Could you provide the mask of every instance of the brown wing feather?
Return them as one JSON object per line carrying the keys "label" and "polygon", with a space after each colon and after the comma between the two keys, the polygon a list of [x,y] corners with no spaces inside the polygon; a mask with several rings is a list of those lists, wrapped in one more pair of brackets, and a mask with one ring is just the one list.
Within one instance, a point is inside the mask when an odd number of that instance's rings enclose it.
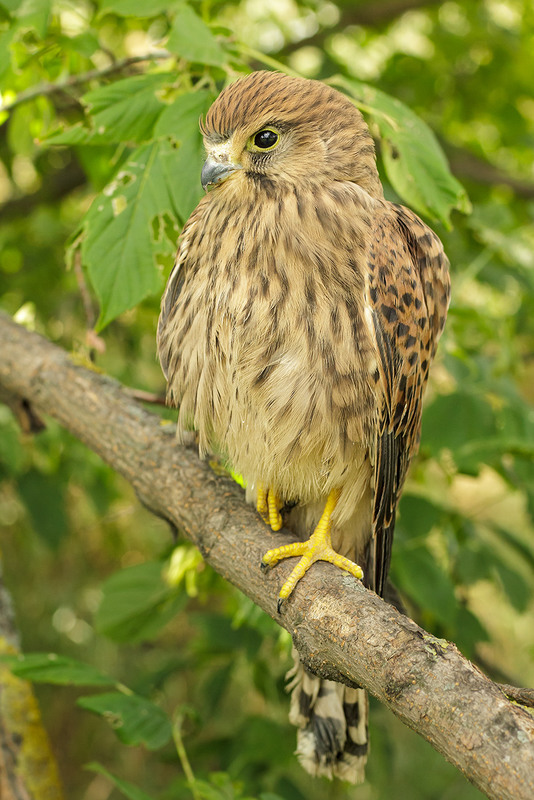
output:
{"label": "brown wing feather", "polygon": [[368,292],[373,318],[383,399],[375,447],[375,492],[373,518],[372,566],[373,588],[382,595],[390,562],[396,507],[409,464],[419,444],[423,393],[431,360],[444,324],[450,295],[447,259],[439,239],[417,216],[404,207],[391,204],[389,210],[377,224],[375,238],[370,252]]}

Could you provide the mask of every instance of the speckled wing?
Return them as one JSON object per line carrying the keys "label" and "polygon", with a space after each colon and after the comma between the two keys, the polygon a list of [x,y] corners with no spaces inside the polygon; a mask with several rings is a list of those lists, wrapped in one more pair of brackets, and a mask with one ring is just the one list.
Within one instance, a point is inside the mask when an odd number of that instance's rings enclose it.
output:
{"label": "speckled wing", "polygon": [[174,347],[173,330],[173,313],[185,281],[186,273],[186,261],[189,250],[189,238],[203,212],[202,201],[190,216],[180,236],[175,262],[162,298],[160,315],[158,322],[157,337],[158,355],[163,373],[168,382],[177,366],[171,361],[179,356]]}
{"label": "speckled wing", "polygon": [[374,488],[373,537],[370,556],[369,583],[377,593],[383,594],[390,560],[396,507],[409,464],[419,444],[423,393],[431,360],[444,325],[450,296],[448,262],[439,239],[414,213],[401,206],[387,203],[387,212],[376,221],[375,233],[369,253],[368,296],[372,313],[378,360],[377,386],[382,395],[382,403],[374,451]]}

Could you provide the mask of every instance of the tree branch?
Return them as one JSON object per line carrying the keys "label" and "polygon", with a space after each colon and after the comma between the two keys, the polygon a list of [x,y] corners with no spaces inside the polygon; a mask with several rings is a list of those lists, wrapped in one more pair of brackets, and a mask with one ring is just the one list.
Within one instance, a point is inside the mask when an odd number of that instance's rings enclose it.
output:
{"label": "tree branch", "polygon": [[280,617],[276,611],[277,594],[292,565],[281,564],[265,576],[258,567],[264,550],[280,545],[283,534],[273,534],[262,524],[253,508],[244,503],[242,490],[231,480],[214,474],[207,463],[199,460],[193,450],[176,445],[172,429],[132,400],[117,382],[74,364],[65,352],[0,313],[0,386],[28,401],[39,415],[50,414],[132,483],[141,501],[151,510],[185,532],[213,568],[239,588],[289,631],[304,663],[317,674],[350,684],[361,684],[461,770],[482,791],[495,800],[530,800],[534,795],[534,720],[527,710],[509,701],[500,689],[459,653],[455,645],[435,638],[356,581],[327,564],[317,564],[298,585]]}
{"label": "tree branch", "polygon": [[66,92],[78,86],[124,70],[133,65],[144,62],[169,58],[171,54],[164,50],[144,55],[134,56],[115,61],[103,68],[96,68],[80,74],[74,75],[61,82],[55,83],[43,83],[23,91],[10,103],[2,107],[0,103],[0,111],[10,112],[20,105],[43,96],[49,96]]}

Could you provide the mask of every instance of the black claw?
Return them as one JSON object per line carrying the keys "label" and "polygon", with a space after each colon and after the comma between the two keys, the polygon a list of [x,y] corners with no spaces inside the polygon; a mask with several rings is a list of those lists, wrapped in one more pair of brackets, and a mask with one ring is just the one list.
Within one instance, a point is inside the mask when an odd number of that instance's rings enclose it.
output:
{"label": "black claw", "polygon": [[277,605],[277,613],[280,614],[285,603],[285,599],[283,598],[278,598]]}
{"label": "black claw", "polygon": [[270,565],[262,560],[260,563],[260,569],[262,573],[265,573],[269,571],[270,567]]}

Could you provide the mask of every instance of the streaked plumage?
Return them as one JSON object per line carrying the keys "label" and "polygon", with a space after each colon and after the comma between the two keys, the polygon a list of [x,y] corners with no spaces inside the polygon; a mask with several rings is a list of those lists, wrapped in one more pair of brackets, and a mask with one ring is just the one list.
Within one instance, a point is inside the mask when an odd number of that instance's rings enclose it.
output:
{"label": "streaked plumage", "polygon": [[[344,95],[318,82],[259,71],[228,86],[213,104],[202,126],[208,158],[202,176],[216,187],[201,200],[182,232],[176,264],[164,294],[158,332],[159,357],[167,379],[170,402],[180,406],[179,429],[196,428],[201,452],[221,451],[247,482],[249,499],[255,500],[261,483],[280,503],[284,525],[305,540],[318,523],[328,498],[335,497],[331,516],[333,549],[363,567],[364,583],[382,595],[388,571],[396,506],[409,463],[418,446],[423,389],[445,318],[449,298],[448,263],[437,236],[411,211],[384,200],[371,137],[361,115]],[[367,750],[367,703],[364,692],[314,678],[299,665],[294,669],[291,720],[300,727],[298,753],[310,772],[361,781]]]}

